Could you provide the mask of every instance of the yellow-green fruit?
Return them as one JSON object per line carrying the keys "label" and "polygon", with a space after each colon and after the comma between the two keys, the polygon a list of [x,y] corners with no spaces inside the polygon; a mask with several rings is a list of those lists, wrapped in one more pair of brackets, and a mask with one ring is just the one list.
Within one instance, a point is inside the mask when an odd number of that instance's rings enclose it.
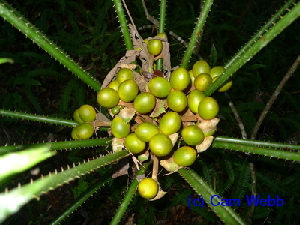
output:
{"label": "yellow-green fruit", "polygon": [[148,51],[151,55],[159,55],[161,53],[163,46],[162,41],[160,40],[149,40],[148,43],[147,47]]}
{"label": "yellow-green fruit", "polygon": [[156,100],[153,94],[146,92],[139,94],[135,99],[133,105],[134,103],[134,109],[135,107],[136,111],[142,114],[150,112],[154,109],[156,102]]}
{"label": "yellow-green fruit", "polygon": [[159,33],[155,36],[162,38],[167,38],[167,35],[164,33]]}
{"label": "yellow-green fruit", "polygon": [[187,98],[185,94],[181,91],[171,91],[167,98],[167,103],[169,107],[169,108],[176,112],[180,112],[184,110],[187,106]]}
{"label": "yellow-green fruit", "polygon": [[84,123],[77,126],[72,130],[71,135],[73,139],[88,139],[92,136],[94,132],[94,128],[91,124],[85,123]]}
{"label": "yellow-green fruit", "polygon": [[193,92],[192,90],[187,98],[188,103],[187,103],[190,110],[194,113],[198,113],[198,107],[201,100],[205,97],[204,93],[198,90],[193,90]]}
{"label": "yellow-green fruit", "polygon": [[119,70],[116,76],[116,78],[120,85],[123,81],[130,79],[134,79],[134,76],[133,71],[127,68],[122,68],[124,69]]}
{"label": "yellow-green fruit", "polygon": [[117,106],[116,106],[111,109],[111,113],[114,115],[118,114],[120,112],[120,108]]}
{"label": "yellow-green fruit", "polygon": [[219,106],[217,102],[214,98],[210,97],[204,97],[199,104],[198,110],[198,114],[204,119],[209,120],[213,118],[217,115],[219,110]]}
{"label": "yellow-green fruit", "polygon": [[111,88],[104,88],[98,92],[97,95],[97,102],[102,106],[106,108],[112,108],[117,105],[119,101],[119,97],[118,92]]}
{"label": "yellow-green fruit", "polygon": [[194,82],[195,78],[193,74],[193,71],[191,70],[190,69],[189,73],[191,81],[191,85],[194,85]]}
{"label": "yellow-green fruit", "polygon": [[193,164],[195,162],[197,153],[196,154],[196,150],[188,146],[183,146],[175,151],[173,157],[175,163],[180,166],[189,166]]}
{"label": "yellow-green fruit", "polygon": [[141,180],[138,185],[138,191],[141,196],[146,199],[151,199],[155,197],[157,195],[158,191],[158,185],[156,181],[154,179],[150,178],[145,178]]}
{"label": "yellow-green fruit", "polygon": [[189,84],[191,80],[190,77],[189,73],[185,68],[181,67],[179,67],[172,72],[170,76],[170,83],[172,88],[179,91],[184,90]]}
{"label": "yellow-green fruit", "polygon": [[196,77],[194,81],[194,85],[196,89],[200,91],[204,91],[208,89],[207,88],[212,84],[212,79],[210,75],[206,73],[202,73],[197,76]]}
{"label": "yellow-green fruit", "polygon": [[162,77],[156,76],[158,77],[155,77],[149,81],[148,86],[149,91],[156,97],[162,98],[167,97],[171,90],[171,86],[168,80]]}
{"label": "yellow-green fruit", "polygon": [[211,69],[210,68],[210,67],[206,61],[202,60],[198,61],[193,65],[193,73],[195,77],[199,75],[201,73],[206,73],[210,74]]}
{"label": "yellow-green fruit", "polygon": [[111,124],[111,131],[113,135],[117,138],[123,138],[127,136],[130,132],[130,125],[126,123],[119,117],[115,117],[112,121]]}
{"label": "yellow-green fruit", "polygon": [[159,130],[157,126],[153,124],[148,122],[145,122],[140,124],[136,127],[135,132],[136,136],[142,141],[145,142],[149,142],[153,136],[159,132]]}
{"label": "yellow-green fruit", "polygon": [[79,117],[85,122],[91,122],[95,120],[96,116],[96,112],[94,108],[92,106],[88,105],[83,105],[78,109]]}
{"label": "yellow-green fruit", "polygon": [[186,127],[181,131],[181,135],[184,141],[189,145],[197,145],[203,142],[204,138],[205,137],[203,132],[198,126],[194,125],[190,125]]}
{"label": "yellow-green fruit", "polygon": [[224,92],[229,90],[232,86],[232,81],[228,81],[230,82],[225,83],[225,84],[217,90],[220,92]]}
{"label": "yellow-green fruit", "polygon": [[84,123],[84,121],[80,118],[79,114],[79,110],[77,109],[76,109],[73,114],[73,116],[74,120],[80,124]]}
{"label": "yellow-green fruit", "polygon": [[178,114],[177,112],[168,112],[160,119],[159,124],[159,128],[161,131],[162,132],[167,135],[170,135],[177,132],[180,129],[181,125],[181,118]]}
{"label": "yellow-green fruit", "polygon": [[129,150],[131,153],[136,154],[141,153],[145,148],[145,142],[141,141],[136,135],[135,133],[130,133],[125,139],[124,144],[128,151]]}
{"label": "yellow-green fruit", "polygon": [[136,97],[139,91],[139,88],[135,81],[131,79],[123,81],[119,86],[118,91],[118,92],[120,99],[125,102],[129,102],[133,101]]}
{"label": "yellow-green fruit", "polygon": [[210,72],[210,75],[212,78],[220,76],[225,70],[225,68],[220,66],[216,67],[213,67]]}
{"label": "yellow-green fruit", "polygon": [[119,83],[118,80],[115,80],[111,82],[110,83],[108,86],[108,88],[111,88],[115,90],[115,91],[119,91],[118,90]]}
{"label": "yellow-green fruit", "polygon": [[[229,81],[222,86],[217,90],[220,92],[224,92],[229,90],[232,86],[232,81],[231,80]],[[216,81],[218,77],[214,77],[212,81],[213,82],[215,82]]]}
{"label": "yellow-green fruit", "polygon": [[167,155],[171,152],[173,145],[172,147],[172,142],[170,138],[166,134],[160,133],[156,133],[151,139],[149,143],[149,146],[152,153],[159,157],[162,157]]}

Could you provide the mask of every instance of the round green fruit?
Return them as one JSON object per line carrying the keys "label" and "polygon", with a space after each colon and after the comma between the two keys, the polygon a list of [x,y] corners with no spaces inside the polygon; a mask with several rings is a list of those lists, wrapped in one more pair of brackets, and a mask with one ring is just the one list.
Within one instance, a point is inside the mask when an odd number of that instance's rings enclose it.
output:
{"label": "round green fruit", "polygon": [[171,87],[175,90],[180,91],[185,89],[189,85],[191,80],[190,77],[189,73],[185,68],[181,67],[179,67],[172,72],[170,76],[170,81]]}
{"label": "round green fruit", "polygon": [[80,124],[84,123],[84,121],[80,118],[79,114],[79,110],[77,109],[76,109],[73,114],[73,116],[74,120]]}
{"label": "round green fruit", "polygon": [[113,80],[115,81],[110,82],[108,86],[108,88],[111,88],[115,90],[115,91],[119,91],[118,90],[119,83],[118,80]]}
{"label": "round green fruit", "polygon": [[187,103],[190,110],[194,113],[198,113],[198,107],[201,100],[205,97],[204,93],[198,90],[195,90],[191,91],[187,98]]}
{"label": "round green fruit", "polygon": [[136,97],[139,91],[139,88],[135,81],[133,79],[129,79],[124,81],[119,85],[118,92],[119,96],[121,100],[125,102],[129,102],[133,101]]}
{"label": "round green fruit", "polygon": [[119,84],[120,84],[126,80],[130,79],[134,79],[134,76],[133,71],[127,68],[122,68],[124,69],[120,69],[117,74],[116,77],[117,80]]}
{"label": "round green fruit", "polygon": [[223,85],[223,86],[218,89],[218,92],[224,92],[229,90],[232,86],[232,81],[231,80],[229,81]]}
{"label": "round green fruit", "polygon": [[161,52],[163,48],[163,45],[161,40],[149,40],[148,43],[147,47],[148,51],[151,55],[159,55]]}
{"label": "round green fruit", "polygon": [[210,97],[204,97],[199,104],[198,109],[198,114],[204,119],[208,120],[213,118],[217,115],[219,110],[219,106],[217,102],[214,98]]}
{"label": "round green fruit", "polygon": [[168,112],[160,119],[159,123],[159,127],[160,131],[167,135],[170,135],[177,132],[180,129],[181,125],[181,118],[178,114],[177,112]]}
{"label": "round green fruit", "polygon": [[225,68],[223,67],[217,66],[219,67],[213,67],[210,72],[210,75],[212,78],[220,76],[225,70]]}
{"label": "round green fruit", "polygon": [[112,134],[117,138],[121,138],[119,139],[126,137],[130,132],[130,125],[126,123],[119,117],[116,117],[112,120],[111,125],[111,130]]}
{"label": "round green fruit", "polygon": [[189,145],[197,145],[203,142],[203,141],[205,137],[203,132],[198,126],[194,125],[190,125],[186,127],[181,131],[181,135],[184,141]]}
{"label": "round green fruit", "polygon": [[207,88],[212,84],[212,79],[210,75],[206,73],[202,73],[198,75],[197,75],[194,81],[194,85],[196,89],[200,91],[204,91],[208,89]]}
{"label": "round green fruit", "polygon": [[73,139],[88,139],[92,136],[94,132],[94,128],[91,124],[85,123],[84,123],[77,126],[72,130],[71,135]]}
{"label": "round green fruit", "polygon": [[111,88],[104,88],[98,92],[97,95],[97,102],[102,106],[106,108],[112,108],[117,105],[119,101],[119,97],[118,92]]}
{"label": "round green fruit", "polygon": [[139,94],[135,99],[133,105],[134,103],[134,109],[135,107],[136,111],[142,114],[144,114],[150,112],[154,109],[156,102],[156,100],[153,94],[146,92]]}
{"label": "round green fruit", "polygon": [[132,133],[127,136],[126,137],[124,143],[125,147],[132,153],[134,154],[138,154],[145,150],[145,142],[141,141],[136,135],[135,133]]}
{"label": "round green fruit", "polygon": [[158,191],[158,185],[156,181],[154,179],[150,178],[145,178],[141,180],[138,185],[138,191],[141,196],[146,199],[151,199],[155,197],[157,195]]}
{"label": "round green fruit", "polygon": [[193,164],[195,162],[196,158],[196,150],[188,146],[183,146],[175,151],[173,157],[175,163],[180,166],[189,166]]}
{"label": "round green fruit", "polygon": [[94,108],[92,106],[88,105],[83,105],[78,109],[79,117],[85,122],[91,122],[95,120],[96,116],[96,112]]}
{"label": "round green fruit", "polygon": [[176,112],[180,112],[184,110],[187,106],[187,98],[185,94],[181,91],[171,91],[167,98],[167,103],[170,109],[171,109]]}
{"label": "round green fruit", "polygon": [[120,108],[117,106],[116,106],[111,109],[111,113],[115,115],[119,113],[120,112]]}
{"label": "round green fruit", "polygon": [[193,73],[195,77],[199,75],[201,73],[206,73],[210,74],[211,69],[210,68],[210,67],[206,61],[202,60],[198,61],[193,65]]}
{"label": "round green fruit", "polygon": [[153,124],[148,122],[145,122],[140,124],[136,127],[135,132],[136,136],[142,141],[145,142],[149,142],[153,136],[159,132],[159,131],[158,127]]}
{"label": "round green fruit", "polygon": [[162,157],[167,155],[171,152],[173,145],[172,147],[172,142],[170,138],[166,134],[160,133],[156,133],[151,139],[149,143],[149,146],[152,153],[159,157]]}
{"label": "round green fruit", "polygon": [[155,77],[149,81],[148,86],[149,91],[156,97],[162,98],[167,97],[171,90],[171,86],[168,80],[162,77],[158,77],[160,76],[156,77]]}

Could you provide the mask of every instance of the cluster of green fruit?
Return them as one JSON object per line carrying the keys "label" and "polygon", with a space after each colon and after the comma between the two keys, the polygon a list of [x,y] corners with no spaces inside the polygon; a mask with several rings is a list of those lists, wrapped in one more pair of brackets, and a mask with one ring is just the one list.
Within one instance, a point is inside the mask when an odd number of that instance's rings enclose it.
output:
{"label": "cluster of green fruit", "polygon": [[[213,97],[206,97],[203,93],[216,78],[223,73],[224,68],[220,67],[215,67],[211,69],[205,61],[201,60],[194,63],[193,70],[188,71],[184,68],[180,67],[174,70],[171,74],[169,80],[163,77],[158,76],[150,79],[146,86],[146,91],[140,93],[140,89],[135,80],[133,71],[127,68],[120,69],[116,75],[116,79],[112,81],[109,85],[98,92],[97,97],[97,102],[102,106],[108,108],[114,118],[111,122],[111,131],[115,138],[119,140],[118,145],[124,146],[127,150],[134,154],[138,154],[138,160],[149,155],[149,151],[161,160],[161,165],[165,167],[168,171],[174,171],[174,168],[178,168],[192,165],[196,159],[197,153],[206,150],[210,144],[201,145],[207,137],[210,137],[216,131],[216,124],[206,129],[204,125],[209,121],[214,120],[219,110],[218,102]],[[146,181],[140,182],[139,191],[142,196],[148,199],[153,198],[156,194],[147,194],[147,186],[153,186],[156,181],[148,177]],[[180,136],[186,145],[172,151],[175,144]],[[221,91],[226,91],[232,86],[231,80],[218,90]],[[122,117],[122,112],[129,112],[129,109],[134,112],[130,119]],[[164,159],[168,160],[167,166],[163,163]],[[213,139],[209,139],[211,144]],[[163,109],[159,109],[157,105]]]}
{"label": "cluster of green fruit", "polygon": [[75,121],[79,123],[79,125],[73,128],[72,132],[71,133],[71,137],[74,139],[88,139],[92,136],[94,132],[94,127],[89,123],[96,119],[96,112],[94,108],[92,106],[88,105],[82,105],[80,108],[75,110],[73,114],[73,117]]}

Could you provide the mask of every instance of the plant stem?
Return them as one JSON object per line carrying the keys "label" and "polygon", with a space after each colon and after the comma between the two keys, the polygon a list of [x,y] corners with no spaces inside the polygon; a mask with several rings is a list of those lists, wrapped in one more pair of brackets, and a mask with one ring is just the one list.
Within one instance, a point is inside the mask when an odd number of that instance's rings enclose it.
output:
{"label": "plant stem", "polygon": [[251,139],[255,139],[257,133],[262,122],[266,115],[269,111],[274,102],[285,84],[294,73],[297,68],[298,68],[300,61],[300,55],[299,55],[289,70],[283,78],[266,105],[259,118],[253,130],[253,132],[251,136]]}
{"label": "plant stem", "polygon": [[199,37],[202,36],[204,25],[207,18],[209,12],[213,3],[213,0],[206,0],[203,5],[202,10],[199,16],[195,27],[191,37],[190,40],[189,44],[182,60],[181,67],[187,68],[188,63],[198,40],[199,40]]}
{"label": "plant stem", "polygon": [[150,162],[143,164],[143,165],[137,173],[130,186],[123,200],[120,205],[111,222],[110,225],[115,225],[119,224],[124,213],[128,207],[129,204],[133,196],[136,192],[137,187],[139,183],[139,182],[137,179],[137,177],[144,174],[151,163],[152,162]]}
{"label": "plant stem", "polygon": [[130,33],[128,28],[126,19],[124,14],[124,10],[122,5],[121,0],[113,0],[116,10],[119,21],[121,27],[121,31],[123,35],[125,43],[127,50],[133,50],[133,46],[132,41],[130,37]]}

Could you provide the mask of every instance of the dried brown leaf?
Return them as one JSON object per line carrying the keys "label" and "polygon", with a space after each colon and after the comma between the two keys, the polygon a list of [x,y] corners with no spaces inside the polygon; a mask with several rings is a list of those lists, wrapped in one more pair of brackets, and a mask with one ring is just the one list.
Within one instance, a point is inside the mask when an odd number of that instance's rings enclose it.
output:
{"label": "dried brown leaf", "polygon": [[203,141],[200,145],[196,145],[197,154],[198,153],[202,152],[208,149],[212,143],[214,138],[213,136],[207,136],[209,137],[205,137],[205,139]]}

